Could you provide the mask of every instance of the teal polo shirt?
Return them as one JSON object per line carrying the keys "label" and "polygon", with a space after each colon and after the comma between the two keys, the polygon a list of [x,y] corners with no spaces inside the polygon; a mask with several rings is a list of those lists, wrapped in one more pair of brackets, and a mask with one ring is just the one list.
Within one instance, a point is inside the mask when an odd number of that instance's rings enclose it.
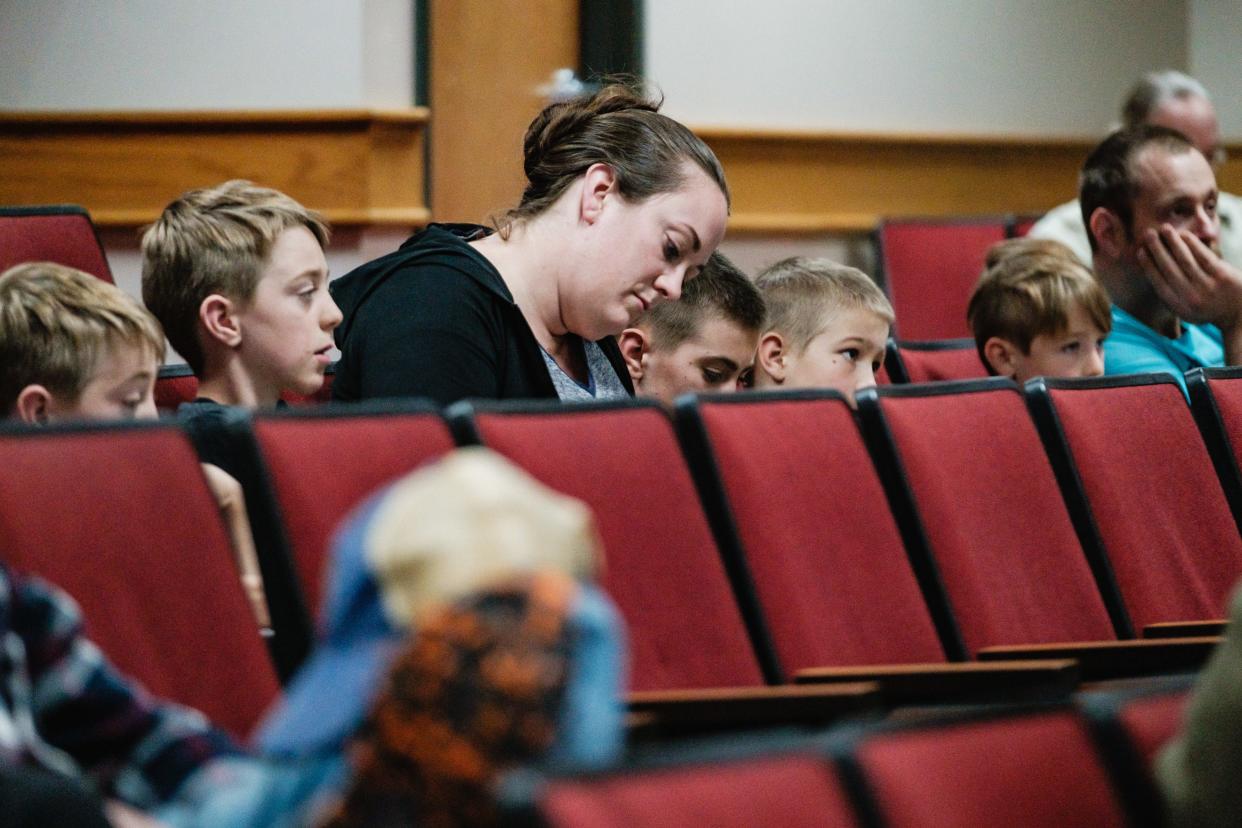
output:
{"label": "teal polo shirt", "polygon": [[1164,372],[1173,375],[1186,394],[1184,373],[1196,367],[1218,367],[1224,365],[1224,351],[1222,335],[1216,326],[1181,322],[1181,336],[1173,340],[1164,336],[1139,321],[1122,309],[1113,304],[1111,311],[1113,327],[1104,344],[1105,373],[1111,375],[1156,372]]}

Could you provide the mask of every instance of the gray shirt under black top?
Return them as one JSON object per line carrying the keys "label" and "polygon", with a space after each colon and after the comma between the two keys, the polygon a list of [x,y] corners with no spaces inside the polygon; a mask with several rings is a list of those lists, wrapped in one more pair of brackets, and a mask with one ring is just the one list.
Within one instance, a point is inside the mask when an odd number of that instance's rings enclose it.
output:
{"label": "gray shirt under black top", "polygon": [[564,402],[628,399],[630,395],[608,359],[599,346],[594,341],[583,341],[588,373],[588,383],[584,385],[566,373],[548,353],[541,348],[543,358],[559,399]]}

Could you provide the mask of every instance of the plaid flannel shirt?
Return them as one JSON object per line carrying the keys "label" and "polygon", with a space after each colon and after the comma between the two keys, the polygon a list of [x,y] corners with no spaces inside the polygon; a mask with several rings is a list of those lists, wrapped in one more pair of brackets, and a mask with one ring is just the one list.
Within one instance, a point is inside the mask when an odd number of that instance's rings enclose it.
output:
{"label": "plaid flannel shirt", "polygon": [[35,578],[19,575],[0,565],[0,764],[35,765],[84,780],[104,796],[119,799],[144,810],[168,800],[187,777],[213,757],[238,752],[229,739],[196,711],[155,700],[134,682],[119,674],[94,644],[84,636],[78,607],[67,594]]}

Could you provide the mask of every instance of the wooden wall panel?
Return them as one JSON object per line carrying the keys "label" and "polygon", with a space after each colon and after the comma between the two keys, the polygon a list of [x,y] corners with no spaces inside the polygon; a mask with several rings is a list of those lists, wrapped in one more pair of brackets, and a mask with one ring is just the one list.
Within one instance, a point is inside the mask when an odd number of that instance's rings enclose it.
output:
{"label": "wooden wall panel", "polygon": [[434,114],[431,126],[431,203],[437,221],[482,222],[492,213],[515,206],[524,186],[522,144],[527,125],[546,103],[538,90],[558,67],[578,67],[578,0],[431,0],[429,4],[430,47],[429,63],[430,105]]}
{"label": "wooden wall panel", "polygon": [[[129,227],[152,222],[166,203],[185,190],[240,176],[281,189],[341,225],[420,226],[431,217],[424,196],[427,109],[391,111],[156,113],[0,113],[0,204],[80,203],[104,226]],[[966,136],[904,136],[746,130],[703,127],[696,130],[715,149],[725,167],[733,193],[730,233],[795,234],[850,234],[869,230],[880,216],[1040,213],[1074,195],[1079,167],[1092,141]],[[527,120],[542,104],[532,90],[505,114],[507,136],[444,132],[431,152],[440,194],[434,202],[437,220],[477,220],[516,201],[521,187],[520,140]],[[1230,146],[1230,161],[1217,173],[1222,189],[1242,193],[1242,146]],[[456,117],[465,118],[472,107],[462,106]]]}
{"label": "wooden wall panel", "polygon": [[426,109],[385,111],[159,113],[0,113],[0,204],[78,203],[87,206],[96,222],[105,226],[137,226],[154,220],[165,204],[187,189],[212,185],[231,178],[245,178],[279,189],[325,215],[333,224],[418,226],[429,219],[424,197],[424,146],[427,117]]}
{"label": "wooden wall panel", "polygon": [[[868,135],[801,132],[772,132],[705,127],[694,130],[712,146],[724,166],[733,195],[733,208],[729,227],[731,233],[796,233],[855,232],[869,230],[881,216],[941,216],[1015,213],[1038,214],[1075,196],[1080,166],[1095,142],[1091,140],[1055,140],[1017,137]],[[1242,162],[1229,162],[1219,173],[1222,188],[1235,192],[1242,186]]]}

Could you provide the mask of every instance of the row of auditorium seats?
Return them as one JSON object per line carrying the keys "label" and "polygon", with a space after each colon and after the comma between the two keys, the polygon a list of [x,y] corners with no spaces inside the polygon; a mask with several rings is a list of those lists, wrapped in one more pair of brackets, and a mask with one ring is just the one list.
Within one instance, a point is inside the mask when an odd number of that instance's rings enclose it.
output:
{"label": "row of auditorium seats", "polygon": [[1227,591],[1242,572],[1236,455],[1242,446],[1242,370],[1214,370],[1190,376],[1200,424],[1218,450],[1215,465],[1176,384],[1162,376],[1035,382],[1024,391],[1003,379],[875,389],[860,394],[857,416],[834,392],[758,393],[682,399],[674,418],[645,402],[568,407],[530,402],[461,404],[445,412],[414,402],[353,406],[310,406],[251,417],[240,411],[230,423],[273,615],[272,661],[266,657],[237,585],[225,536],[185,435],[166,423],[3,430],[0,444],[0,549],[9,563],[60,583],[83,604],[91,632],[119,663],[160,693],[201,707],[242,734],[310,649],[312,611],[319,604],[331,531],[354,504],[381,485],[461,444],[481,442],[594,509],[606,551],[604,582],[630,627],[632,689],[650,693],[894,678],[892,674],[980,669],[998,659],[1075,659],[1082,679],[1191,670],[1201,663],[1215,638],[1138,639],[1143,633],[1219,633]]}
{"label": "row of auditorium seats", "polygon": [[1155,755],[1178,729],[1187,695],[1185,679],[1144,688],[1081,694],[1074,703],[976,711],[916,723],[841,726],[823,735],[773,737],[671,750],[604,775],[523,778],[509,786],[508,806],[514,824],[540,824],[556,828],[620,828],[624,826],[700,825],[727,828],[758,825],[914,828],[1042,828],[1046,826],[1153,826],[1161,824],[1161,805],[1151,769]]}

